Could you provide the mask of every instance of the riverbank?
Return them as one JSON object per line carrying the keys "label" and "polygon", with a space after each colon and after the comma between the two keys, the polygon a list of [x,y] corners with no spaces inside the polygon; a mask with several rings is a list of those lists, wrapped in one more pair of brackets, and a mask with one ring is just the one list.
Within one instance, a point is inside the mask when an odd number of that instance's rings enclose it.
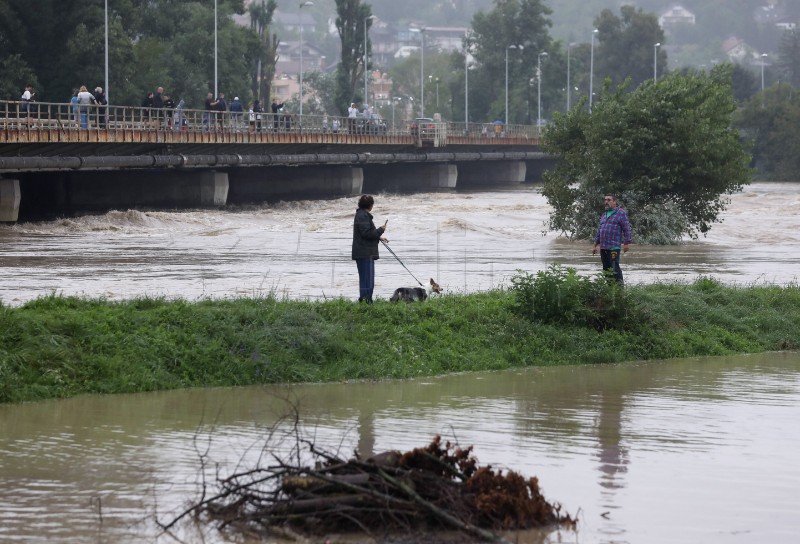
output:
{"label": "riverbank", "polygon": [[93,393],[108,394],[195,387],[357,380],[400,379],[449,373],[541,365],[589,364],[800,349],[800,286],[762,286],[736,287],[702,279],[691,285],[659,284],[626,287],[627,298],[642,318],[632,327],[599,331],[585,325],[551,325],[534,322],[514,311],[515,297],[509,289],[461,296],[448,295],[419,304],[393,304],[383,300],[367,306],[340,299],[323,302],[287,301],[271,297],[197,301],[144,298],[121,302],[53,296],[40,298],[19,307],[0,306],[0,402],[20,402]]}

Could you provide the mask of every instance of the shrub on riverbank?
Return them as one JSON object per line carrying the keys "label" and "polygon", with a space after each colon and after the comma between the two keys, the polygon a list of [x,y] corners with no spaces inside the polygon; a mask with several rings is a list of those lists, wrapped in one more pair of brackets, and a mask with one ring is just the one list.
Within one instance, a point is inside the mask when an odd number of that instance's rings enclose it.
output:
{"label": "shrub on riverbank", "polygon": [[384,300],[365,306],[341,299],[322,302],[288,301],[271,298],[188,301],[145,298],[121,302],[53,296],[44,297],[19,307],[0,306],[0,402],[15,402],[90,393],[122,393],[187,387],[401,378],[465,371],[491,370],[525,366],[620,362],[634,360],[800,349],[800,286],[731,287],[703,278],[691,285],[665,284],[626,287],[626,300],[639,317],[634,326],[599,331],[585,324],[557,324],[534,322],[514,310],[516,300],[512,291],[499,290],[486,293],[435,298],[421,304],[394,304]]}

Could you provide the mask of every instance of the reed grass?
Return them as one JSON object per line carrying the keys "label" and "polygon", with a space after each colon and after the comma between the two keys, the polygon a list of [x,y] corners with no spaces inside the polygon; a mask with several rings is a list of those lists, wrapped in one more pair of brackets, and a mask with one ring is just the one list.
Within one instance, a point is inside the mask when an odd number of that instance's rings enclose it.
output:
{"label": "reed grass", "polygon": [[0,305],[0,402],[18,402],[91,393],[122,393],[193,387],[358,380],[402,379],[456,372],[492,370],[539,365],[596,364],[641,360],[800,349],[800,288],[796,286],[728,286],[703,278],[692,284],[657,284],[625,287],[625,301],[632,317],[622,326],[600,330],[582,323],[544,323],[518,312],[519,294],[508,288],[480,294],[442,296],[420,304],[396,304],[381,300],[369,306],[340,299],[318,302],[280,300],[275,297],[196,301],[143,298],[123,302],[56,296],[43,297],[18,307]]}

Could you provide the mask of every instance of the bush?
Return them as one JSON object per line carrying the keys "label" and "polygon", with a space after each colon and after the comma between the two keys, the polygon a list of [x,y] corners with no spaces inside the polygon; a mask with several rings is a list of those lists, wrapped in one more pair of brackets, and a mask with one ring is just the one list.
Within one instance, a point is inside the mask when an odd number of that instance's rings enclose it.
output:
{"label": "bush", "polygon": [[575,269],[558,265],[552,265],[546,270],[538,272],[534,275],[521,271],[511,279],[511,290],[514,295],[513,309],[518,314],[540,323],[555,324],[589,325],[600,331],[611,328],[627,328],[635,323],[633,316],[636,311],[625,291],[613,278],[605,274],[590,278],[578,275]]}

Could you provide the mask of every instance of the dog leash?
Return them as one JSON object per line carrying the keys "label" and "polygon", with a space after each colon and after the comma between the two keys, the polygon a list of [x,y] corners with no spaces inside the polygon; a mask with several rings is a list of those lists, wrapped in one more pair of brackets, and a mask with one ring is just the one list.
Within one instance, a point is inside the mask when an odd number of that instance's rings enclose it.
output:
{"label": "dog leash", "polygon": [[382,240],[381,241],[383,244],[389,251],[398,261],[409,273],[417,282],[421,287],[425,288],[425,287],[411,272],[399,258],[389,246],[387,243]]}

